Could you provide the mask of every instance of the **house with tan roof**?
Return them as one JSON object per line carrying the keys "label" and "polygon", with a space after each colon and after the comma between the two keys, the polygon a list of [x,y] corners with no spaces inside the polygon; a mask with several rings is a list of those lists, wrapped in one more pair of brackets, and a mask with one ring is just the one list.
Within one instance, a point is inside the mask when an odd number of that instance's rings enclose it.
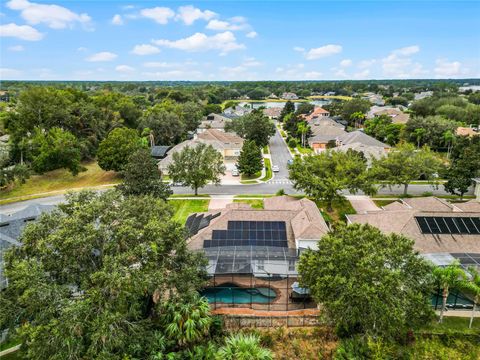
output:
{"label": "house with tan roof", "polygon": [[317,153],[326,150],[328,143],[332,142],[336,143],[337,139],[348,133],[344,130],[344,126],[338,123],[332,119],[328,117],[318,118],[311,121],[310,124],[311,135],[308,140],[308,145]]}
{"label": "house with tan roof", "polygon": [[456,130],[456,135],[459,136],[465,136],[470,137],[480,135],[480,132],[474,131],[476,130],[470,127],[458,127]]}
{"label": "house with tan roof", "polygon": [[278,107],[270,107],[263,109],[263,111],[264,115],[268,117],[270,119],[276,119],[280,118],[281,113],[283,109],[284,108]]}
{"label": "house with tan roof", "polygon": [[308,114],[303,114],[299,116],[302,118],[310,124],[313,121],[320,118],[327,118],[330,116],[330,112],[318,106],[315,106],[313,111],[312,112]]}
{"label": "house with tan roof", "polygon": [[233,133],[226,132],[216,129],[206,129],[206,130],[196,135],[194,139],[181,142],[168,151],[167,156],[158,162],[159,169],[166,175],[168,166],[172,162],[174,153],[182,151],[186,146],[195,147],[202,143],[213,146],[211,147],[220,152],[223,158],[226,168],[230,170],[234,168],[240,154],[244,140],[240,137]]}
{"label": "house with tan roof", "polygon": [[399,109],[395,108],[379,107],[381,108],[377,107],[371,112],[369,112],[369,118],[372,118],[378,116],[385,115],[391,117],[392,121],[392,123],[397,124],[406,124],[410,118],[409,114],[405,113]]}
{"label": "house with tan roof", "polygon": [[463,253],[480,254],[480,202],[473,200],[462,203],[451,203],[443,199],[432,197],[412,198],[400,200],[384,206],[381,211],[369,212],[347,216],[347,222],[352,223],[369,224],[378,228],[383,232],[401,234],[415,241],[414,248],[423,254],[449,253],[454,254]]}
{"label": "house with tan roof", "polygon": [[205,116],[200,124],[197,129],[197,133],[201,133],[209,129],[212,129],[221,131],[225,131],[225,127],[227,123],[232,122],[230,121],[232,120],[225,116],[218,114],[212,113],[206,116]]}

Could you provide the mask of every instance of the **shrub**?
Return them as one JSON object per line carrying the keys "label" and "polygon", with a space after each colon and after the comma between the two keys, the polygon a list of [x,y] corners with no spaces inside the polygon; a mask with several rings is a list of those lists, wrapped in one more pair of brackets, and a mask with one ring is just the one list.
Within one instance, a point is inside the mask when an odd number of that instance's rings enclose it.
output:
{"label": "shrub", "polygon": [[295,148],[297,146],[297,142],[296,139],[292,138],[290,138],[288,142],[288,146],[292,148]]}

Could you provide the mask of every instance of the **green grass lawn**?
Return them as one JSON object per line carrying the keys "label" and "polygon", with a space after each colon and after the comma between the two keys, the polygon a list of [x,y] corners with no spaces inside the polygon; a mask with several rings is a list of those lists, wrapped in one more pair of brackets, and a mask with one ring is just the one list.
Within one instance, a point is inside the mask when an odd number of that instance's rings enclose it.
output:
{"label": "green grass lawn", "polygon": [[286,138],[287,136],[285,131],[281,130],[280,129],[280,133],[283,138]]}
{"label": "green grass lawn", "polygon": [[255,174],[250,176],[243,174],[241,174],[241,180],[251,180],[258,179],[261,175],[261,171]]}
{"label": "green grass lawn", "polygon": [[263,149],[263,154],[269,154],[269,147],[267,146],[266,145]]}
{"label": "green grass lawn", "polygon": [[343,223],[346,219],[345,214],[356,214],[356,211],[348,200],[344,200],[340,201],[339,200],[333,201],[332,205],[332,209],[330,212],[327,208],[327,203],[322,200],[320,201],[316,201],[317,206],[320,210],[324,218],[327,223],[336,223],[342,221]]}
{"label": "green grass lawn", "polygon": [[271,179],[272,178],[272,174],[271,163],[270,159],[266,158],[264,158],[264,162],[266,170],[266,174],[265,175],[260,181],[267,181]]}
{"label": "green grass lawn", "polygon": [[307,147],[302,147],[301,144],[297,144],[296,148],[297,148],[298,151],[302,154],[312,154],[313,152],[313,150],[311,148]]}
{"label": "green grass lawn", "polygon": [[252,208],[257,209],[262,209],[264,208],[264,204],[263,199],[234,199],[234,202],[237,203],[244,203],[249,204]]}
{"label": "green grass lawn", "polygon": [[385,206],[392,203],[396,201],[397,200],[373,200],[373,201],[376,205],[380,207]]}
{"label": "green grass lawn", "polygon": [[[87,170],[78,174],[77,176],[73,176],[69,171],[62,169],[51,171],[41,175],[33,175],[23,184],[16,184],[10,188],[6,189],[0,191],[0,203],[6,203],[10,199],[17,201],[31,197],[40,197],[42,193],[55,192],[63,192],[70,189],[90,187],[95,187],[108,184],[120,183],[119,175],[112,171],[105,171],[100,168],[96,162],[90,162],[83,165]],[[37,194],[38,196],[33,196]]]}
{"label": "green grass lawn", "polygon": [[173,219],[174,220],[181,224],[185,224],[186,220],[190,214],[198,212],[204,212],[208,211],[208,207],[210,200],[206,199],[198,199],[193,200],[187,199],[184,200],[180,199],[172,199],[168,201],[174,210],[174,214]]}
{"label": "green grass lawn", "polygon": [[443,323],[439,323],[435,320],[428,324],[422,327],[422,332],[441,332],[450,331],[466,333],[475,333],[479,334],[480,328],[480,318],[474,318],[472,325],[472,329],[468,329],[470,318],[461,317],[445,316],[443,319]]}

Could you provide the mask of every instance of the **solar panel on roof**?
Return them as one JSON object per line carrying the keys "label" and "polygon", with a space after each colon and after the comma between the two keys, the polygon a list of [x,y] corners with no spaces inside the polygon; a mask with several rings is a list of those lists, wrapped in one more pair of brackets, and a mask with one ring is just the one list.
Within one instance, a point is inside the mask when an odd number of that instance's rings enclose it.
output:
{"label": "solar panel on roof", "polygon": [[436,217],[432,216],[430,217],[415,217],[418,225],[423,234],[460,234],[464,235],[475,234],[480,234],[480,218],[476,217]]}

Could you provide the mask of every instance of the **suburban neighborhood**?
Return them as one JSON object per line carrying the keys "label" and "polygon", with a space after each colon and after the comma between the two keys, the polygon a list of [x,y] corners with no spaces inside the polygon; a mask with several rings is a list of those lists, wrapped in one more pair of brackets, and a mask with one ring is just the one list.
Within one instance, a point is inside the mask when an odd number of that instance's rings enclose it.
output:
{"label": "suburban neighborhood", "polygon": [[8,0],[0,5],[0,166],[0,360],[141,360],[404,359],[421,360],[480,359],[480,87],[478,55],[478,4],[474,2],[401,2],[265,1],[121,3],[116,1]]}

